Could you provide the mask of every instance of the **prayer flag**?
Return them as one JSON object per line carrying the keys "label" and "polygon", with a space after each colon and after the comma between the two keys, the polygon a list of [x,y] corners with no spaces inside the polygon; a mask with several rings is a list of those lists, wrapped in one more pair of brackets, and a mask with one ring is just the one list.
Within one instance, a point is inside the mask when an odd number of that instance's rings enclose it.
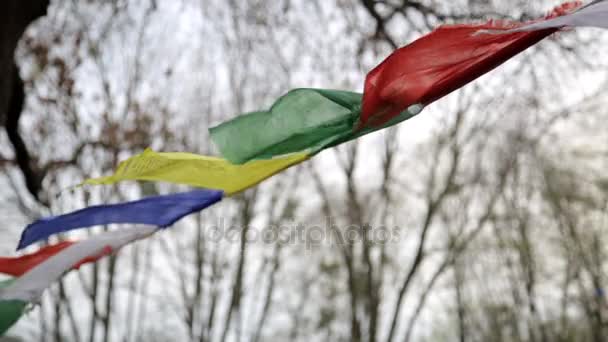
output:
{"label": "prayer flag", "polygon": [[169,226],[183,217],[208,207],[221,200],[223,192],[219,190],[198,190],[189,192],[149,197],[140,200],[116,204],[92,206],[68,214],[41,219],[27,226],[22,235],[17,249],[21,249],[38,241],[44,240],[52,235],[79,228],[111,224],[144,224],[165,227]]}
{"label": "prayer flag", "polygon": [[164,152],[158,153],[148,149],[142,153],[132,157],[121,163],[114,174],[110,176],[86,180],[84,184],[96,185],[111,184],[125,180],[158,181],[189,185],[197,187],[210,188],[223,190],[226,196],[235,194],[255,185],[275,174],[291,166],[299,163],[309,158],[307,153],[298,153],[267,160],[255,160],[242,165],[234,165],[224,159],[188,153],[174,152]]}
{"label": "prayer flag", "polygon": [[361,113],[361,94],[345,91],[318,89],[297,89],[287,93],[276,101],[269,111],[248,113],[210,129],[211,138],[220,151],[223,157],[232,163],[239,164],[256,159],[268,159],[290,153],[299,152],[313,155],[324,149],[355,139],[364,135],[413,117],[422,110],[422,106],[412,107],[389,120],[386,125],[355,130]]}
{"label": "prayer flag", "polygon": [[[558,30],[554,27],[528,32],[518,32],[496,35],[478,33],[489,30],[500,32],[521,27],[525,24],[501,21],[491,21],[485,24],[463,24],[442,26],[410,44],[395,51],[367,75],[364,88],[362,111],[359,128],[381,125],[411,106],[426,106],[492,70],[514,56],[535,44]],[[545,18],[550,19],[570,12],[579,6],[581,2],[569,2],[557,8]]]}
{"label": "prayer flag", "polygon": [[525,32],[552,28],[571,27],[594,27],[608,29],[608,1],[604,0],[595,1],[587,5],[572,13],[559,17],[530,24],[503,32],[489,31],[492,33],[504,33]]}
{"label": "prayer flag", "polygon": [[[4,335],[7,330],[19,320],[23,313],[27,305],[27,302],[19,300],[0,300],[0,337]],[[11,278],[10,280],[0,281],[0,289],[4,288],[12,283],[13,281]]]}
{"label": "prayer flag", "polygon": [[153,234],[157,231],[157,227],[138,227],[125,230],[116,230],[103,233],[73,244],[39,264],[5,287],[0,289],[0,301],[10,301],[15,300],[34,303],[39,299],[45,289],[76,265],[81,264],[83,260],[96,260],[101,257],[114,252],[125,245]]}

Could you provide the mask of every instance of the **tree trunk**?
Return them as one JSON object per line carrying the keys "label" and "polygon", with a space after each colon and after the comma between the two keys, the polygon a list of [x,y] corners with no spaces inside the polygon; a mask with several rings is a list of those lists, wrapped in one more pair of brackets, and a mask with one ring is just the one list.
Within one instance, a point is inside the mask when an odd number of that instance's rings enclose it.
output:
{"label": "tree trunk", "polygon": [[41,174],[37,171],[18,130],[20,116],[22,111],[25,98],[24,86],[14,59],[15,51],[19,41],[25,30],[34,20],[45,15],[50,0],[30,0],[26,1],[16,0],[4,0],[0,15],[0,125],[4,127],[14,150],[16,164],[23,174],[28,191],[37,199],[40,192],[42,179]]}

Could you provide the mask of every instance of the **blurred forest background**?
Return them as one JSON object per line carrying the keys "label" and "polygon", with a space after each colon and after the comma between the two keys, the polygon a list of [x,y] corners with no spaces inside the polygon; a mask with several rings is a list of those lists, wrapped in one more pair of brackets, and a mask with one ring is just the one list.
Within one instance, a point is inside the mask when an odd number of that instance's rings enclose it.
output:
{"label": "blurred forest background", "polygon": [[[22,341],[450,341],[604,341],[608,339],[607,265],[608,207],[608,138],[606,34],[591,28],[556,34],[468,86],[427,108],[418,118],[324,153],[237,197],[184,220],[155,237],[69,275],[45,294],[41,304],[28,313],[8,334]],[[494,18],[521,20],[542,16],[559,1],[497,0],[118,0],[6,0],[0,18],[1,55],[0,102],[0,254],[12,255],[22,228],[31,220],[96,204],[116,202],[183,190],[180,186],[128,182],[117,186],[64,190],[88,177],[108,174],[122,160],[150,146],[156,150],[214,154],[206,128],[244,112],[268,107],[277,97],[294,87],[317,87],[361,91],[365,74],[388,54],[441,24]],[[79,232],[69,237],[85,236],[91,232]]]}

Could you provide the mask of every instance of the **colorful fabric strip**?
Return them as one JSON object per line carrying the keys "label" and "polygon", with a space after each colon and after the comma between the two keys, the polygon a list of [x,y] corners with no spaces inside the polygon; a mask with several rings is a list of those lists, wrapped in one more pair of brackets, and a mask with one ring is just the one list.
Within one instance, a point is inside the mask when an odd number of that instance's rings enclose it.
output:
{"label": "colorful fabric strip", "polygon": [[233,163],[249,162],[254,159],[267,159],[294,152],[305,152],[313,155],[326,148],[332,147],[410,118],[422,111],[422,106],[414,106],[395,117],[385,125],[378,127],[372,127],[356,131],[357,121],[360,117],[362,94],[344,91],[317,89],[297,89],[287,93],[276,101],[269,111],[248,113],[210,129],[211,138],[220,151],[223,157]]}
{"label": "colorful fabric strip", "polygon": [[14,276],[18,276],[22,275],[29,270],[47,259],[51,256],[72,245],[74,243],[70,241],[64,241],[54,245],[44,246],[34,253],[25,255],[18,257],[0,257],[0,273]]}
{"label": "colorful fabric strip", "polygon": [[210,188],[223,190],[227,196],[240,192],[257,184],[271,176],[291,166],[299,163],[309,158],[308,153],[299,153],[268,160],[257,160],[241,165],[234,165],[224,159],[187,153],[171,152],[158,153],[148,149],[141,153],[122,162],[114,174],[106,177],[86,180],[84,184],[96,185],[111,184],[125,180],[158,181],[189,185],[197,187]]}
{"label": "colorful fabric strip", "polygon": [[296,89],[289,92],[277,100],[268,111],[253,112],[241,116],[210,129],[210,136],[224,158],[235,164],[241,164],[254,159],[267,159],[277,156],[297,152],[306,152],[313,154],[332,142],[351,132],[360,114],[361,94],[351,92],[319,89]]}
{"label": "colorful fabric strip", "polygon": [[[509,30],[503,33],[508,33],[521,32],[564,27],[594,27],[608,29],[608,1],[604,0],[593,2],[573,13],[560,17],[523,26],[515,29]],[[499,30],[498,33],[502,33]]]}
{"label": "colorful fabric strip", "polygon": [[[18,321],[22,315],[28,303],[23,301],[17,300],[0,300],[0,337],[4,335],[8,329]],[[12,279],[10,280],[0,281],[0,289],[4,288],[10,285],[13,281]]]}
{"label": "colorful fabric strip", "polygon": [[[211,138],[225,159],[238,164],[257,159],[266,159],[293,152],[306,151],[312,155],[322,150],[397,123],[418,114],[422,108],[490,71],[512,57],[556,31],[556,29],[506,35],[475,35],[480,31],[488,28],[505,31],[523,25],[519,23],[491,22],[483,25],[461,25],[443,26],[412,43],[396,51],[367,75],[363,96],[353,92],[319,89],[296,89],[283,96],[267,111],[248,113],[210,129]],[[547,18],[565,14],[578,7],[581,3],[575,2],[557,7]]]}
{"label": "colorful fabric strip", "polygon": [[33,303],[37,301],[44,291],[48,287],[65,273],[84,260],[95,260],[109,253],[113,253],[125,245],[140,239],[145,238],[155,233],[159,228],[153,227],[137,227],[126,230],[117,230],[103,233],[73,244],[33,268],[4,288],[0,289],[0,301],[5,301],[16,300]]}
{"label": "colorful fabric strip", "polygon": [[[69,241],[65,241],[57,244],[43,247],[35,253],[13,258],[0,258],[0,273],[20,276],[24,274],[45,261],[52,256],[75,244],[77,242]],[[20,318],[28,302],[20,300],[0,300],[0,337]],[[106,248],[96,255],[90,255],[76,262],[71,268],[78,269],[81,265],[92,262],[95,262],[104,256],[112,252],[112,248]],[[13,283],[14,279],[0,282],[0,289],[4,288]]]}
{"label": "colorful fabric strip", "polygon": [[[537,31],[495,35],[477,33],[487,30],[504,31],[522,26],[522,23],[490,22],[482,25],[453,25],[440,27],[429,34],[394,52],[367,75],[365,83],[361,118],[359,128],[381,125],[411,106],[417,104],[427,105],[460,88],[497,67],[509,59],[557,31],[557,27]],[[554,10],[547,18],[553,18],[571,11],[581,3],[575,2],[563,5]]]}
{"label": "colorful fabric strip", "polygon": [[219,190],[198,190],[189,192],[150,197],[141,200],[117,204],[93,206],[67,214],[53,217],[45,218],[28,225],[22,235],[17,249],[21,249],[38,241],[44,240],[52,235],[79,228],[111,224],[144,224],[165,227],[169,226],[186,215],[199,211],[221,200],[223,192]]}
{"label": "colorful fabric strip", "polygon": [[[39,249],[37,252],[18,257],[0,257],[0,273],[15,276],[21,276],[34,267],[43,262],[52,256],[71,246],[77,242],[71,241],[63,241],[57,244],[45,246]],[[88,263],[95,262],[106,254],[89,258],[85,258],[73,266],[74,269],[78,269],[82,265]]]}

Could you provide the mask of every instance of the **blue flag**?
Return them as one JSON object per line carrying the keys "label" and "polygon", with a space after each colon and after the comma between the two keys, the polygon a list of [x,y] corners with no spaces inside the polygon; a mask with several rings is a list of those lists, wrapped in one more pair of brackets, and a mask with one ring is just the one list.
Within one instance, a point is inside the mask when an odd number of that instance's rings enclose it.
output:
{"label": "blue flag", "polygon": [[150,197],[140,200],[116,204],[93,206],[63,215],[43,218],[27,226],[22,235],[17,250],[24,248],[36,242],[46,239],[52,235],[80,228],[111,224],[138,224],[155,225],[161,227],[167,227],[188,214],[202,210],[221,200],[223,196],[223,191],[217,190],[197,190],[189,192],[159,196]]}

